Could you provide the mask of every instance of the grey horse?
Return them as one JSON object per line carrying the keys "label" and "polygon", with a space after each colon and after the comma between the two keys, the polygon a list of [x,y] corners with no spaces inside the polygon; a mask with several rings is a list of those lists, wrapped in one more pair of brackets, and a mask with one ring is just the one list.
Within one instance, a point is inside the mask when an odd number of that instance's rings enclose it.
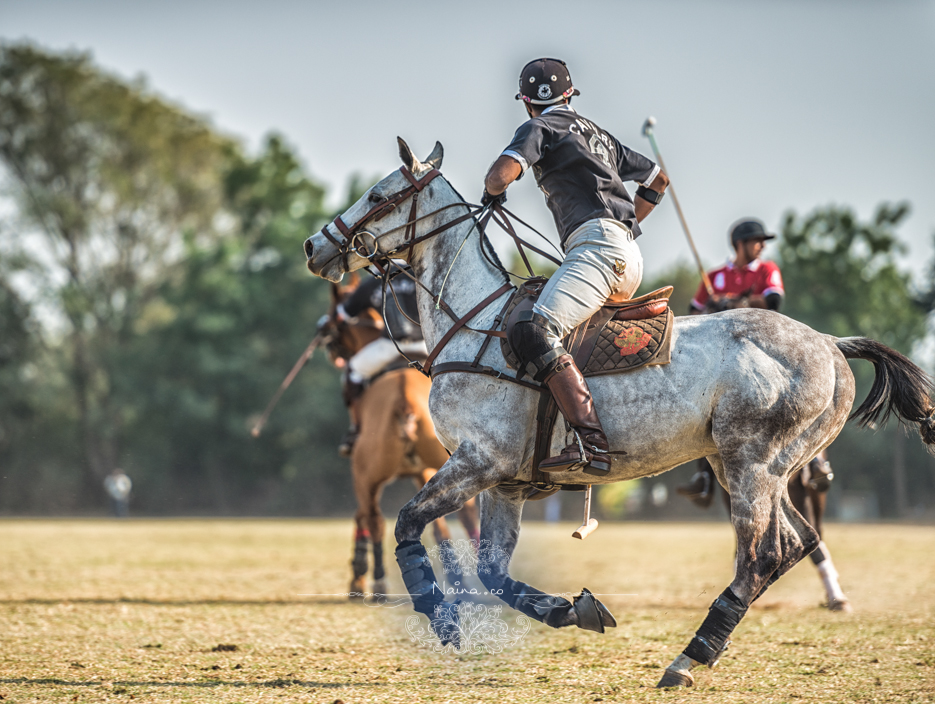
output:
{"label": "grey horse", "polygon": [[[862,424],[884,420],[890,413],[919,426],[925,444],[935,443],[931,380],[907,358],[881,344],[865,338],[833,338],[773,311],[742,309],[707,316],[675,318],[671,363],[588,381],[613,450],[617,451],[608,476],[593,477],[571,472],[550,475],[555,484],[609,483],[656,475],[699,457],[708,457],[720,484],[729,492],[737,546],[734,580],[714,602],[692,641],[665,671],[657,687],[693,685],[692,668],[716,663],[748,607],[767,587],[818,546],[819,536],[790,503],[787,478],[833,441],[846,421],[854,401],[855,383],[846,359],[864,359],[874,363],[877,375],[869,396],[853,414]],[[539,391],[516,383],[496,343],[487,347],[479,363],[488,373],[440,373],[434,380],[429,405],[438,437],[452,457],[400,512],[396,527],[397,561],[416,610],[427,615],[442,643],[457,638],[448,627],[457,617],[457,603],[446,602],[419,539],[428,523],[481,496],[481,537],[508,556],[482,577],[484,585],[521,613],[553,627],[576,626],[600,632],[616,623],[608,610],[585,589],[572,601],[542,592],[509,576],[509,559],[518,541],[522,505],[532,494],[534,438]],[[423,164],[400,138],[402,168],[377,183],[351,208],[304,243],[308,267],[315,274],[335,283],[346,273],[394,256],[407,256],[420,286],[418,301],[425,340],[431,351],[452,327],[452,319],[473,310],[508,280],[464,200],[438,172],[444,151],[439,143]],[[485,337],[476,330],[489,329],[510,294],[506,291],[481,307],[446,343],[435,364],[473,361]],[[565,425],[557,423],[551,446],[555,452],[566,444]]]}

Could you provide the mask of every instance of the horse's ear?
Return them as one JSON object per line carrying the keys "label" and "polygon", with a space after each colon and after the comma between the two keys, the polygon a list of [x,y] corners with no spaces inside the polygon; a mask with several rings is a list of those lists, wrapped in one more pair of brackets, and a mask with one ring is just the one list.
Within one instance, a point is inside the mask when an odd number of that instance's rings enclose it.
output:
{"label": "horse's ear", "polygon": [[440,142],[436,141],[434,149],[424,163],[438,170],[441,166],[444,154],[443,146]]}
{"label": "horse's ear", "polygon": [[410,172],[415,172],[416,168],[420,163],[406,142],[401,137],[397,137],[400,157],[404,165],[408,168]]}

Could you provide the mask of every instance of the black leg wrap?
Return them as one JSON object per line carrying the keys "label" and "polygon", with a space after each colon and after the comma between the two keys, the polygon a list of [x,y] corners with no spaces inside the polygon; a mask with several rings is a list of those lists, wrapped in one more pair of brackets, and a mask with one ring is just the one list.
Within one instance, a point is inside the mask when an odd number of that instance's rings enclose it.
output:
{"label": "black leg wrap", "polygon": [[402,574],[405,586],[413,601],[414,609],[418,612],[428,615],[430,619],[434,615],[435,607],[443,602],[444,598],[442,591],[436,584],[436,579],[424,547],[419,541],[404,541],[396,547],[396,559]]}
{"label": "black leg wrap", "polygon": [[507,578],[502,586],[504,592],[502,598],[516,610],[538,621],[555,628],[567,626],[573,623],[569,617],[572,606],[571,602],[561,597],[552,596],[538,590],[524,583]]}
{"label": "black leg wrap", "polygon": [[374,541],[372,546],[374,565],[373,574],[374,580],[382,580],[385,576],[385,570],[383,548],[383,543]]}
{"label": "black leg wrap", "polygon": [[714,602],[710,608],[707,616],[687,648],[683,651],[686,656],[694,660],[713,667],[730,642],[729,637],[737,625],[746,613],[747,609],[728,587]]}
{"label": "black leg wrap", "polygon": [[825,546],[821,541],[819,544],[809,556],[814,565],[818,566],[820,564],[830,557],[830,554]]}
{"label": "black leg wrap", "polygon": [[412,599],[415,611],[429,616],[431,629],[444,645],[453,644],[456,648],[460,646],[458,601],[451,603],[446,603],[441,589],[438,585],[424,546],[419,541],[404,541],[397,546],[396,557],[406,587]]}
{"label": "black leg wrap", "polygon": [[355,541],[352,565],[353,575],[355,579],[367,574],[368,564],[368,540],[365,538],[360,538]]}

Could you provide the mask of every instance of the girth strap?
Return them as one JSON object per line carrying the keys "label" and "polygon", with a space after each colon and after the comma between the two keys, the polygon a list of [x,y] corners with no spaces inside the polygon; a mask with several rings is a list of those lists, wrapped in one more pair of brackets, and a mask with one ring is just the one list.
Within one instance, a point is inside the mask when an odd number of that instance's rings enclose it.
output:
{"label": "girth strap", "polygon": [[474,366],[473,364],[466,362],[449,362],[434,365],[431,369],[431,377],[434,378],[442,374],[460,372],[482,374],[513,383],[515,383],[538,392],[543,392],[547,391],[546,387],[530,382],[516,379],[512,376],[501,371],[485,365]]}

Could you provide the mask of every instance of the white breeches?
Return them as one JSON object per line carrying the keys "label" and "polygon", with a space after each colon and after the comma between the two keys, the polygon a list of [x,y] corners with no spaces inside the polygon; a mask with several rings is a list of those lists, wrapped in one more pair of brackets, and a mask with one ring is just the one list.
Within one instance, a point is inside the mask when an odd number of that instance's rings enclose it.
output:
{"label": "white breeches", "polygon": [[[378,338],[358,351],[348,362],[350,380],[356,383],[362,383],[372,378],[381,371],[389,364],[399,358],[399,353],[392,340],[385,338]],[[417,341],[399,342],[399,347],[405,354],[428,354],[424,340]]]}
{"label": "white breeches", "polygon": [[642,255],[628,228],[618,221],[609,219],[593,219],[584,223],[569,236],[564,245],[566,254],[562,265],[549,280],[534,307],[534,311],[548,319],[558,330],[560,339],[602,307],[611,295],[622,294],[631,298],[641,282],[643,271]]}

